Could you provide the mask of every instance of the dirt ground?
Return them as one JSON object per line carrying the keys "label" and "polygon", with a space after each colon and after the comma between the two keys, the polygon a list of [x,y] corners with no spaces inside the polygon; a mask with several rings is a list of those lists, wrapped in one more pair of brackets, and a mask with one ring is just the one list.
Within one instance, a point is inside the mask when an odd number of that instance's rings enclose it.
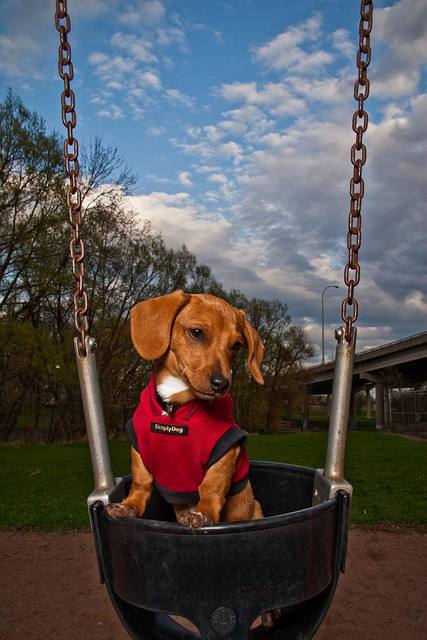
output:
{"label": "dirt ground", "polygon": [[[0,536],[0,639],[6,640],[125,640],[129,637],[117,621],[104,588],[98,581],[97,568],[90,534],[86,532],[72,533],[2,532]],[[346,575],[342,576],[334,602],[315,640],[401,640],[405,638],[425,640],[427,625],[427,533],[397,529],[391,530],[353,529],[350,533]]]}

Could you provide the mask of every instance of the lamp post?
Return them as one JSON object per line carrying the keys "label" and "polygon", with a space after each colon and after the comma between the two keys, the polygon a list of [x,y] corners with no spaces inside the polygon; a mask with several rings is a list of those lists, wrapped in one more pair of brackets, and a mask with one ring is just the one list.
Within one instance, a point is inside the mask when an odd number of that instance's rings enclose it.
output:
{"label": "lamp post", "polygon": [[324,340],[324,295],[327,289],[331,288],[335,288],[337,289],[340,287],[337,285],[328,285],[323,289],[322,294],[322,299],[321,297],[322,303],[322,364],[324,364],[325,360],[324,345],[325,347]]}

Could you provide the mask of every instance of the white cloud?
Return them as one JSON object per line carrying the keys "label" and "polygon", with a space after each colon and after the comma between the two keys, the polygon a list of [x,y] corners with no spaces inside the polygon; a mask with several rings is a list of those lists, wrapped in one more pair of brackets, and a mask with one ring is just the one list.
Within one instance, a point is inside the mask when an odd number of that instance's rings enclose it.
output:
{"label": "white cloud", "polygon": [[[142,48],[140,56],[128,57],[114,52],[109,55],[103,52],[96,51],[89,53],[88,60],[93,67],[96,74],[102,79],[104,88],[112,92],[117,92],[116,100],[125,100],[132,109],[132,117],[142,117],[143,109],[134,101],[144,99],[145,103],[152,102],[161,98],[171,103],[189,108],[193,106],[193,99],[175,88],[163,88],[158,69],[149,66],[141,60],[157,61],[157,58],[149,53],[149,46],[147,45],[144,55]],[[139,40],[134,36],[125,36],[121,34],[115,34],[111,41],[114,47],[128,51],[128,47],[133,43],[135,47],[139,47]],[[153,92],[158,93],[154,98]]]}
{"label": "white cloud", "polygon": [[171,138],[170,142],[180,149],[186,154],[191,155],[195,155],[205,160],[211,160],[215,155],[215,151],[216,151],[212,145],[205,141],[193,143],[182,142],[176,138]]}
{"label": "white cloud", "polygon": [[157,72],[151,70],[149,71],[145,71],[137,75],[142,85],[148,86],[156,90],[161,90],[161,82]]}
{"label": "white cloud", "polygon": [[158,176],[157,174],[149,173],[150,174],[146,174],[145,178],[148,180],[161,184],[166,185],[170,185],[176,183],[174,182],[176,181],[171,178],[164,177],[162,176]]}
{"label": "white cloud", "polygon": [[236,81],[229,84],[222,84],[217,91],[224,99],[233,102],[238,102],[242,101],[250,103],[256,101],[258,93],[257,88],[257,84],[255,81],[251,82],[242,82]]}
{"label": "white cloud", "polygon": [[253,49],[254,56],[257,61],[269,69],[279,71],[290,69],[296,73],[306,73],[322,69],[333,60],[333,56],[329,53],[321,49],[316,49],[312,51],[304,49],[301,45],[311,43],[317,40],[320,34],[321,20],[319,16],[313,16],[298,27],[291,27],[260,47]]}
{"label": "white cloud", "polygon": [[101,111],[96,112],[96,116],[114,119],[119,119],[124,118],[123,109],[122,111],[121,107],[115,104],[111,104],[109,109],[99,110]]}
{"label": "white cloud", "polygon": [[229,134],[238,135],[242,136],[250,142],[257,142],[261,136],[265,135],[269,131],[278,125],[272,118],[268,118],[258,106],[252,105],[244,105],[242,107],[224,112],[223,115],[226,119],[219,122],[218,126],[224,130]]}
{"label": "white cloud", "polygon": [[[22,85],[24,77],[30,77],[38,82],[43,76],[46,70],[41,70],[39,64],[42,54],[46,53],[47,47],[52,47],[51,51],[57,50],[56,37],[56,32],[51,25],[52,17],[49,6],[45,5],[32,12],[31,19],[26,20],[22,18],[28,10],[28,4],[23,0],[10,0],[0,4],[0,23],[2,27],[2,33],[0,33],[0,73]],[[33,37],[35,33],[39,34],[37,38]]]}
{"label": "white cloud", "polygon": [[[133,210],[139,213],[142,220],[150,219],[155,226],[159,228],[167,243],[176,248],[181,246],[183,242],[204,261],[210,261],[211,257],[217,255],[217,251],[221,253],[221,247],[226,247],[232,224],[219,215],[207,215],[199,208],[190,201],[189,194],[182,192],[171,194],[160,192],[153,192],[146,195],[129,196],[129,201]],[[205,243],[208,236],[210,243]]]}
{"label": "white cloud", "polygon": [[30,58],[35,52],[35,43],[21,38],[18,39],[12,38],[5,34],[0,34],[0,72],[8,76],[25,75],[25,70],[22,64],[22,58]]}
{"label": "white cloud", "polygon": [[191,108],[194,104],[194,99],[177,88],[164,87],[159,68],[160,63],[168,67],[174,62],[170,59],[158,54],[164,47],[177,48],[182,53],[187,51],[186,34],[179,21],[179,16],[174,14],[167,16],[165,5],[159,0],[138,0],[138,2],[127,2],[116,6],[116,13],[119,21],[126,27],[112,34],[109,43],[111,48],[101,51],[94,51],[89,54],[88,59],[96,75],[102,80],[103,86],[113,93],[116,101],[125,113],[129,110],[129,116],[133,119],[141,119],[149,107],[166,102],[177,108]]}
{"label": "white cloud", "polygon": [[262,262],[267,248],[264,242],[254,238],[242,240],[236,237],[236,226],[222,215],[208,212],[203,208],[192,203],[187,193],[168,194],[161,192],[153,192],[149,194],[128,197],[131,209],[137,212],[141,220],[149,219],[161,232],[167,244],[178,249],[184,242],[190,251],[196,255],[200,262],[207,264],[212,268],[215,275],[229,287],[237,287],[247,291],[251,286],[251,291],[262,294],[268,284],[257,273],[257,267],[262,275]]}
{"label": "white cloud", "polygon": [[95,51],[91,53],[90,53],[88,57],[88,59],[89,63],[96,66],[97,65],[109,62],[109,58],[106,54],[102,52]]}
{"label": "white cloud", "polygon": [[375,11],[375,28],[374,35],[378,42],[382,43],[384,49],[372,74],[372,78],[375,88],[376,94],[385,97],[398,97],[412,95],[416,92],[421,78],[421,73],[427,62],[427,3],[423,0],[401,0],[390,6]]}
{"label": "white cloud", "polygon": [[[313,318],[318,317],[319,293],[328,284],[341,283],[347,254],[346,243],[347,217],[349,202],[348,188],[351,172],[349,153],[354,137],[351,127],[354,73],[350,74],[346,59],[355,58],[355,47],[345,29],[336,29],[328,41],[342,66],[326,76],[324,52],[319,48],[321,20],[315,17],[299,27],[289,29],[253,51],[255,60],[269,72],[286,71],[277,82],[253,80],[224,83],[215,89],[216,96],[236,107],[222,113],[222,119],[197,127],[189,127],[187,140],[173,140],[182,151],[200,157],[201,163],[196,170],[205,175],[210,188],[204,193],[204,202],[215,208],[228,197],[228,211],[233,220],[233,269],[229,258],[223,258],[224,286],[246,286],[249,294],[262,290],[263,297],[278,295],[289,303],[291,315],[310,318],[316,332],[319,326]],[[423,253],[427,240],[422,224],[422,202],[426,201],[425,161],[427,145],[427,97],[415,95],[426,50],[419,51],[418,40],[424,41],[424,26],[414,27],[421,14],[416,14],[399,26],[388,15],[380,29],[380,37],[388,39],[389,46],[378,46],[377,70],[372,96],[389,91],[395,99],[373,114],[365,139],[368,146],[368,162],[364,170],[366,193],[363,210],[362,280],[356,294],[361,306],[359,349],[390,339],[403,327],[409,335],[426,309],[427,291]],[[415,42],[416,60],[406,68],[403,63],[411,36]],[[340,324],[340,298],[344,293],[343,289],[334,297],[334,325]],[[400,61],[390,75],[384,73],[393,48]],[[316,68],[322,72],[317,77],[309,74]],[[397,48],[393,40],[394,28],[397,32]],[[415,96],[403,102],[398,96]],[[389,9],[398,11],[399,2]],[[245,245],[249,249],[237,253]],[[409,0],[402,0],[407,9]]]}
{"label": "white cloud", "polygon": [[90,101],[91,104],[105,104],[106,102],[106,98],[98,95],[94,95],[96,96],[92,96],[89,101]]}
{"label": "white cloud", "polygon": [[228,180],[226,176],[224,174],[220,173],[214,173],[209,175],[207,179],[208,181],[220,184],[228,184]]}
{"label": "white cloud", "polygon": [[332,46],[338,51],[345,57],[349,59],[355,59],[356,51],[355,43],[351,37],[349,31],[346,29],[341,28],[336,30],[331,34],[331,38]]}
{"label": "white cloud", "polygon": [[[195,155],[204,160],[211,160],[215,158],[219,160],[222,159],[230,160],[234,165],[238,165],[243,158],[243,149],[237,142],[233,141],[222,142],[215,138],[209,138],[209,132],[207,135],[204,127],[202,130],[190,128],[189,133],[198,140],[193,143],[182,142],[173,137],[170,141],[188,155]],[[212,130],[210,135],[213,135]]]}
{"label": "white cloud", "polygon": [[182,28],[176,27],[163,27],[158,29],[156,33],[157,37],[157,41],[160,46],[167,47],[175,44],[179,45],[180,52],[187,52],[187,46],[186,35]]}
{"label": "white cloud", "polygon": [[193,184],[190,178],[191,174],[187,171],[181,171],[178,176],[180,184],[185,187],[189,187],[193,186]]}
{"label": "white cloud", "polygon": [[418,290],[414,290],[414,291],[407,295],[402,303],[406,306],[408,306],[411,313],[416,313],[421,314],[425,317],[427,314],[427,299],[426,294]]}
{"label": "white cloud", "polygon": [[243,102],[248,105],[252,105],[267,108],[275,115],[296,114],[304,111],[305,107],[305,101],[295,96],[288,85],[284,82],[268,82],[258,88],[256,81],[243,83],[238,81],[232,83],[220,85],[216,90],[219,95],[229,102]]}
{"label": "white cloud", "polygon": [[378,9],[375,14],[375,37],[389,43],[391,51],[396,51],[401,62],[413,67],[425,62],[427,58],[426,42],[427,36],[427,5],[425,0],[401,0],[390,6]]}
{"label": "white cloud", "polygon": [[146,129],[146,133],[151,136],[156,137],[161,135],[165,132],[165,128],[161,126],[151,126]]}
{"label": "white cloud", "polygon": [[376,95],[386,98],[399,98],[412,95],[416,92],[420,79],[420,73],[416,70],[411,70],[399,71],[394,68],[392,68],[387,71],[381,72],[381,70],[372,74],[372,80]]}
{"label": "white cloud", "polygon": [[[345,243],[348,203],[348,184],[350,173],[349,151],[352,135],[349,126],[323,120],[317,127],[308,119],[289,127],[284,133],[271,132],[262,141],[266,146],[252,154],[240,179],[242,187],[238,205],[234,209],[237,224],[269,243],[265,280],[273,287],[280,287],[292,313],[297,307],[301,315],[311,316],[309,298],[315,306],[318,294],[326,284],[342,282],[342,270],[347,257]],[[427,146],[427,96],[418,96],[404,113],[400,110],[392,109],[379,124],[371,123],[367,133],[368,163],[365,168],[366,194],[363,206],[362,281],[355,294],[360,304],[362,325],[404,327],[408,335],[417,331],[417,318],[424,312],[427,301],[427,289],[424,252],[427,240],[422,203],[426,201],[425,161]],[[280,277],[286,282],[281,286]]]}
{"label": "white cloud", "polygon": [[130,99],[129,102],[131,110],[132,115],[132,119],[136,121],[140,121],[143,120],[145,114],[144,109],[143,109],[136,105],[132,99]]}
{"label": "white cloud", "polygon": [[162,56],[162,62],[165,68],[167,69],[171,69],[173,68],[175,63],[174,62],[169,56]]}
{"label": "white cloud", "polygon": [[129,27],[134,28],[139,26],[152,25],[157,23],[165,16],[165,7],[160,0],[138,0],[138,2],[132,3],[127,3],[126,10],[118,13],[118,20]]}
{"label": "white cloud", "polygon": [[353,99],[353,91],[354,79],[345,74],[336,76],[317,78],[310,78],[299,76],[288,76],[287,82],[294,93],[303,97],[306,102],[318,102],[327,104],[334,103],[340,103]]}
{"label": "white cloud", "polygon": [[221,171],[221,167],[217,165],[207,165],[205,164],[199,165],[195,164],[197,165],[193,165],[196,171],[197,172],[203,174],[209,174],[215,172],[219,172]]}
{"label": "white cloud", "polygon": [[[230,43],[230,31],[216,35],[211,24],[190,24],[159,1],[76,0],[73,16],[91,18],[108,14],[114,18],[103,24],[103,32],[115,25],[110,39],[88,40],[94,48],[84,72],[93,85],[93,109],[100,118],[147,118],[140,130],[150,136],[173,135],[172,144],[192,159],[176,166],[174,152],[167,159],[169,168],[164,176],[160,164],[167,139],[162,139],[154,174],[144,176],[162,189],[191,191],[193,176],[197,176],[197,195],[155,192],[130,199],[142,217],[151,217],[170,245],[179,246],[184,240],[201,261],[208,263],[227,288],[240,286],[248,295],[277,296],[286,301],[295,320],[307,323],[317,341],[320,329],[318,321],[322,287],[342,280],[342,269],[347,256],[346,233],[351,166],[348,152],[354,139],[351,126],[356,39],[338,22],[331,33],[318,15],[289,28],[279,25],[274,36],[252,49],[253,75],[224,75],[219,67],[211,105],[208,90],[200,106],[185,92],[181,74],[171,88],[166,81],[177,71],[171,67],[186,63],[189,75],[197,73],[199,60],[182,59],[190,29],[192,48],[202,39],[215,51],[214,38],[226,48]],[[369,159],[364,170],[366,193],[363,207],[362,280],[355,294],[360,303],[359,348],[393,338],[397,332],[415,333],[427,305],[425,208],[423,203],[427,200],[425,175],[427,98],[419,92],[425,85],[427,6],[425,0],[394,0],[375,12],[373,37],[374,55],[370,68],[372,113],[366,138]],[[9,20],[1,20],[7,27],[0,38],[0,69],[18,79],[33,73],[38,56],[47,46],[57,48],[57,35],[50,25],[47,4],[42,2],[30,25],[22,21],[25,0],[9,0],[1,9]],[[330,297],[327,322],[330,332],[339,318],[339,301],[342,291]]]}
{"label": "white cloud", "polygon": [[217,173],[213,173],[207,176],[207,181],[214,184],[218,185],[217,190],[215,193],[208,191],[206,195],[212,199],[217,200],[221,198],[227,201],[232,201],[235,194],[233,181],[228,178],[224,173],[219,172]]}
{"label": "white cloud", "polygon": [[222,129],[228,134],[237,135],[235,136],[243,135],[247,130],[247,124],[241,120],[235,119],[227,119],[229,120],[224,120],[218,123],[218,127]]}
{"label": "white cloud", "polygon": [[73,15],[80,19],[92,19],[101,16],[102,14],[106,14],[110,15],[117,10],[117,5],[120,0],[90,0],[90,3],[86,0],[74,0],[72,7]]}
{"label": "white cloud", "polygon": [[[222,124],[188,128],[190,143],[174,142],[185,151],[208,159],[194,168],[216,189],[205,190],[204,203],[218,211],[220,200],[229,199],[228,218],[210,212],[189,199],[188,194],[150,194],[144,202],[144,211],[149,211],[167,239],[176,246],[185,238],[191,251],[213,268],[215,274],[227,288],[240,287],[248,294],[266,297],[279,297],[287,302],[294,320],[305,324],[312,338],[318,341],[319,334],[318,313],[321,290],[328,284],[340,284],[347,255],[345,246],[348,204],[348,185],[351,169],[349,150],[353,137],[349,122],[333,121],[329,111],[321,113],[321,122],[317,112],[299,119],[280,131],[274,129],[258,139],[258,149],[243,149],[242,144],[221,137]],[[424,253],[427,233],[421,233],[423,214],[421,203],[427,198],[424,171],[427,136],[425,117],[427,110],[427,96],[419,96],[404,109],[395,105],[383,113],[381,122],[371,121],[367,136],[369,157],[365,168],[366,194],[363,209],[362,281],[355,294],[360,304],[358,350],[393,339],[403,327],[407,335],[418,331],[415,319],[425,314],[427,302]],[[334,349],[333,328],[341,324],[339,314],[344,288],[341,284],[341,291],[334,292],[328,308],[326,325]],[[247,111],[233,115],[249,124],[261,115],[258,106],[244,104]],[[322,91],[322,86],[300,80],[298,91]],[[230,165],[226,173],[219,160],[225,151],[230,154]],[[205,243],[206,234],[212,232],[213,242]],[[226,123],[232,120],[231,112],[226,112]]]}
{"label": "white cloud", "polygon": [[235,165],[236,164],[240,163],[243,158],[243,153],[242,148],[239,144],[234,141],[230,141],[219,145],[218,150],[219,154],[224,157],[228,159],[232,159]]}
{"label": "white cloud", "polygon": [[181,104],[189,108],[194,105],[194,99],[191,97],[186,95],[179,90],[175,88],[171,89],[166,89],[165,94],[166,98],[171,102]]}
{"label": "white cloud", "polygon": [[130,77],[134,75],[137,69],[137,62],[131,58],[125,57],[121,55],[113,55],[109,56],[101,52],[91,52],[88,57],[88,61],[94,68],[95,73],[102,78],[105,87],[114,91],[120,91],[129,86],[130,81]]}
{"label": "white cloud", "polygon": [[217,44],[222,45],[224,42],[223,34],[219,31],[217,30],[215,30],[212,32]]}
{"label": "white cloud", "polygon": [[131,34],[125,34],[117,31],[111,38],[111,43],[113,46],[124,50],[134,58],[139,61],[149,63],[154,63],[158,61],[158,58],[151,52],[152,44],[150,40],[146,37],[141,37]]}

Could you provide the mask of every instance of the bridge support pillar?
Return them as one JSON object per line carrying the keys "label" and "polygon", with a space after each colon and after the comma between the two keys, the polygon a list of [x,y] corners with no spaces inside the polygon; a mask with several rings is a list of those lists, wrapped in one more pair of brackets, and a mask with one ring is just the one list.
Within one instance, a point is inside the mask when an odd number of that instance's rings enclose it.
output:
{"label": "bridge support pillar", "polygon": [[365,389],[365,393],[366,397],[365,396],[366,404],[366,418],[371,418],[372,402],[372,397],[370,391],[370,387],[366,385]]}
{"label": "bridge support pillar", "polygon": [[385,425],[385,421],[384,390],[384,384],[377,382],[375,386],[376,394],[376,430],[383,430]]}
{"label": "bridge support pillar", "polygon": [[353,388],[351,395],[349,414],[349,430],[353,431],[356,430],[357,422],[356,407],[357,409],[356,396],[356,392]]}
{"label": "bridge support pillar", "polygon": [[309,428],[309,409],[310,407],[308,398],[305,398],[304,401],[302,411],[302,429],[303,431]]}
{"label": "bridge support pillar", "polygon": [[385,421],[388,429],[392,429],[392,416],[391,395],[391,391],[390,387],[387,386],[385,389],[385,413],[386,411]]}

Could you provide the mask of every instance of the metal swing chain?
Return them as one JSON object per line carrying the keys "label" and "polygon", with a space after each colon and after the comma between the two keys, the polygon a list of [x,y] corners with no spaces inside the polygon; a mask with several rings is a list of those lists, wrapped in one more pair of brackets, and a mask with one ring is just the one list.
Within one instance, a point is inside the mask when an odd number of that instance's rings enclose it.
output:
{"label": "metal swing chain", "polygon": [[354,86],[354,98],[358,103],[358,107],[352,117],[352,128],[356,135],[356,140],[351,149],[351,160],[353,167],[353,176],[350,181],[350,211],[348,221],[347,245],[348,251],[348,261],[344,270],[344,282],[348,289],[347,297],[343,299],[341,310],[341,316],[345,326],[345,337],[347,341],[351,341],[353,323],[358,319],[358,303],[354,295],[354,290],[360,280],[360,268],[358,254],[361,244],[361,225],[362,221],[361,212],[362,201],[364,194],[364,181],[362,177],[362,168],[366,161],[367,153],[366,147],[363,143],[363,135],[366,131],[368,126],[368,113],[364,109],[364,101],[369,97],[370,83],[366,73],[371,60],[370,34],[372,29],[373,9],[373,0],[361,0],[359,30],[359,46],[357,58],[358,77]]}
{"label": "metal swing chain", "polygon": [[[72,261],[72,272],[76,282],[76,289],[73,296],[74,316],[75,327],[80,336],[80,349],[84,353],[86,349],[85,342],[88,331],[88,298],[84,283],[84,245],[80,234],[82,194],[76,182],[79,174],[78,149],[78,142],[74,135],[74,129],[76,125],[75,96],[71,86],[71,81],[74,77],[74,70],[71,60],[71,49],[67,35],[72,27],[67,10],[67,0],[56,0],[55,24],[60,36],[60,43],[58,51],[58,72],[64,83],[64,89],[61,96],[62,120],[67,132],[67,137],[64,143],[65,168],[70,182],[66,191],[69,222],[71,226],[70,256]],[[351,340],[353,323],[358,319],[358,304],[353,292],[360,280],[360,268],[358,254],[361,244],[361,208],[364,192],[364,181],[362,177],[362,168],[366,161],[367,154],[366,147],[363,143],[363,134],[368,128],[368,114],[364,109],[364,101],[369,97],[370,83],[366,73],[371,59],[370,35],[372,28],[373,0],[361,0],[359,31],[359,46],[357,57],[358,77],[354,86],[354,96],[359,105],[352,118],[352,127],[356,135],[356,140],[351,149],[351,160],[353,167],[353,176],[350,181],[350,207],[347,238],[348,260],[344,270],[344,283],[348,287],[347,296],[342,301],[341,316],[345,326],[345,336],[347,341]],[[349,306],[352,310],[350,316]]]}
{"label": "metal swing chain", "polygon": [[71,82],[74,77],[74,70],[71,58],[71,48],[67,38],[71,27],[70,18],[67,11],[67,0],[56,0],[55,25],[60,37],[60,43],[58,51],[58,70],[64,84],[64,89],[61,96],[62,116],[62,121],[67,131],[67,137],[64,142],[64,154],[65,168],[69,181],[66,190],[66,196],[68,211],[68,218],[71,229],[71,238],[69,246],[73,276],[76,282],[76,288],[73,296],[74,318],[75,327],[79,335],[79,349],[82,354],[86,354],[86,338],[89,330],[88,313],[88,298],[84,283],[84,244],[80,234],[82,194],[77,182],[79,174],[78,147],[78,142],[74,135],[74,129],[76,125],[75,98],[74,92],[71,88]]}

